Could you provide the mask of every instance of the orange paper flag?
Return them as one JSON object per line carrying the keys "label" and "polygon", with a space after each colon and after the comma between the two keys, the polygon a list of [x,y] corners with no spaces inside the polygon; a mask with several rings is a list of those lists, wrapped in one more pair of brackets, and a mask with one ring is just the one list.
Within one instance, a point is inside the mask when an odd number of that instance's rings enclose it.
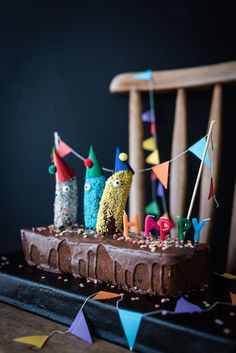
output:
{"label": "orange paper flag", "polygon": [[167,190],[168,182],[169,165],[169,161],[166,162],[162,163],[155,166],[152,169],[157,176],[160,181]]}
{"label": "orange paper flag", "polygon": [[235,294],[231,292],[230,291],[231,301],[233,306],[236,305],[236,294]]}
{"label": "orange paper flag", "polygon": [[115,298],[120,297],[120,294],[114,293],[104,291],[100,291],[91,299],[96,300],[104,300],[111,299]]}

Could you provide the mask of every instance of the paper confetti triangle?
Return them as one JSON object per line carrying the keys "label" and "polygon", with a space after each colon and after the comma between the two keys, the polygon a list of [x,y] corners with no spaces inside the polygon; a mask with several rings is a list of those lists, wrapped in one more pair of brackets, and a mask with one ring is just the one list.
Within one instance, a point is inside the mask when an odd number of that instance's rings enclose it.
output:
{"label": "paper confetti triangle", "polygon": [[43,347],[47,340],[48,340],[49,336],[27,336],[23,337],[15,338],[13,340],[17,342],[18,342],[34,346],[34,347],[39,349]]}
{"label": "paper confetti triangle", "polygon": [[67,145],[66,143],[61,140],[60,140],[57,150],[56,150],[58,155],[62,158],[66,156],[67,155],[72,152],[72,148]]}
{"label": "paper confetti triangle", "polygon": [[228,273],[224,273],[222,274],[215,272],[216,275],[229,279],[234,280],[236,279],[236,276],[232,274]]}
{"label": "paper confetti triangle", "polygon": [[235,294],[231,292],[230,291],[231,301],[233,306],[235,306],[236,304],[236,294]]}
{"label": "paper confetti triangle", "polygon": [[150,137],[146,139],[145,139],[142,144],[143,149],[149,151],[154,151],[155,149],[155,142],[154,137]]}
{"label": "paper confetti triangle", "polygon": [[202,309],[197,305],[191,303],[186,300],[182,297],[177,301],[176,306],[174,312],[177,313],[189,313],[198,312],[202,312]]}
{"label": "paper confetti triangle", "polygon": [[149,110],[142,113],[141,118],[143,122],[153,123],[155,121],[154,110],[152,109]]}
{"label": "paper confetti triangle", "polygon": [[91,299],[96,300],[104,300],[116,298],[120,297],[120,294],[109,292],[104,291],[100,291]]}
{"label": "paper confetti triangle", "polygon": [[158,179],[155,173],[151,170],[151,180],[154,181]]}
{"label": "paper confetti triangle", "polygon": [[[206,143],[206,138],[204,137],[201,139],[193,145],[187,149],[191,152],[195,155],[201,160],[203,156],[204,151]],[[207,150],[205,158],[204,163],[210,168],[211,163],[210,162],[208,151]]]}
{"label": "paper confetti triangle", "polygon": [[153,165],[159,164],[160,162],[159,152],[156,148],[146,159],[146,161],[145,159],[146,163]]}
{"label": "paper confetti triangle", "polygon": [[154,136],[155,135],[157,131],[156,132],[156,127],[155,122],[151,122],[150,129],[151,136],[152,134]]}
{"label": "paper confetti triangle", "polygon": [[134,76],[135,79],[142,80],[151,80],[153,76],[152,70],[147,70],[145,71],[136,73]]}
{"label": "paper confetti triangle", "polygon": [[168,183],[169,165],[169,161],[166,162],[162,163],[155,166],[152,169],[155,173],[160,181],[167,190]]}
{"label": "paper confetti triangle", "polygon": [[153,201],[149,204],[147,205],[145,209],[145,213],[149,215],[154,215],[156,216],[160,215],[160,209],[157,201],[155,200]]}
{"label": "paper confetti triangle", "polygon": [[214,188],[213,181],[213,177],[211,177],[210,183],[210,187],[208,196],[208,200],[210,200],[214,195]]}
{"label": "paper confetti triangle", "polygon": [[71,325],[68,331],[72,334],[89,343],[92,343],[92,339],[87,323],[82,310],[79,310],[79,311],[75,319]]}
{"label": "paper confetti triangle", "polygon": [[161,182],[158,182],[157,189],[157,196],[162,197],[164,196],[164,190],[163,186]]}
{"label": "paper confetti triangle", "polygon": [[118,309],[120,320],[126,337],[129,347],[130,350],[133,350],[138,331],[141,321],[143,315],[140,313],[122,309]]}

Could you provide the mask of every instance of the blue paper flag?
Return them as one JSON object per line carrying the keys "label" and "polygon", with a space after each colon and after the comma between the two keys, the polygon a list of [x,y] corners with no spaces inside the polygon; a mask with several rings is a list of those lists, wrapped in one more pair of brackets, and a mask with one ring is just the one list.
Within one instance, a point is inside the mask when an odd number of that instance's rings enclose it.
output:
{"label": "blue paper flag", "polygon": [[[194,154],[201,160],[202,160],[203,154],[205,148],[206,142],[206,138],[204,137],[201,139],[193,145],[187,149]],[[210,169],[210,161],[208,152],[207,150],[204,162]]]}
{"label": "blue paper flag", "polygon": [[150,109],[150,110],[143,112],[141,116],[143,122],[146,122],[150,123],[155,121],[154,113],[153,109]]}
{"label": "blue paper flag", "polygon": [[176,306],[174,312],[177,313],[189,313],[198,312],[202,312],[202,309],[197,305],[191,303],[186,300],[182,297],[177,301]]}
{"label": "blue paper flag", "polygon": [[134,75],[134,78],[140,80],[151,80],[153,76],[153,74],[152,70],[145,70],[147,71],[140,72]]}
{"label": "blue paper flag", "polygon": [[160,182],[158,182],[157,189],[157,194],[159,197],[163,197],[164,195],[164,188],[162,183]]}
{"label": "blue paper flag", "polygon": [[132,350],[134,346],[137,334],[141,321],[143,315],[140,313],[122,309],[118,309],[121,322],[130,350]]}
{"label": "blue paper flag", "polygon": [[75,319],[71,325],[68,331],[72,334],[76,336],[89,343],[92,343],[92,339],[86,321],[82,310],[80,310],[77,315]]}

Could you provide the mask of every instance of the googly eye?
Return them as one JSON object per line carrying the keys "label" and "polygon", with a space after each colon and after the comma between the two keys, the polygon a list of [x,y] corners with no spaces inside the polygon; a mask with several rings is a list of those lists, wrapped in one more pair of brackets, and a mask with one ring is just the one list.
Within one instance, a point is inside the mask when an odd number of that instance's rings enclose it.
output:
{"label": "googly eye", "polygon": [[113,181],[113,186],[117,188],[120,187],[121,183],[122,182],[118,179],[117,179]]}
{"label": "googly eye", "polygon": [[63,186],[63,189],[62,189],[64,193],[65,193],[69,192],[70,188],[68,185]]}
{"label": "googly eye", "polygon": [[84,188],[86,191],[90,191],[91,189],[91,185],[88,183],[87,182],[84,186]]}

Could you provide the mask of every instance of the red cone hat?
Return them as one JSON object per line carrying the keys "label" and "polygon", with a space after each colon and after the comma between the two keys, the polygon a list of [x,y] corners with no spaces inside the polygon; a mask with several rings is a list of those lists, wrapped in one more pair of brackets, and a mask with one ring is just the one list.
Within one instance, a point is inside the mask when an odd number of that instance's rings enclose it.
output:
{"label": "red cone hat", "polygon": [[76,174],[75,173],[59,156],[56,152],[55,150],[53,154],[54,163],[56,170],[55,174],[56,176],[56,182],[64,182],[68,180],[73,178]]}

